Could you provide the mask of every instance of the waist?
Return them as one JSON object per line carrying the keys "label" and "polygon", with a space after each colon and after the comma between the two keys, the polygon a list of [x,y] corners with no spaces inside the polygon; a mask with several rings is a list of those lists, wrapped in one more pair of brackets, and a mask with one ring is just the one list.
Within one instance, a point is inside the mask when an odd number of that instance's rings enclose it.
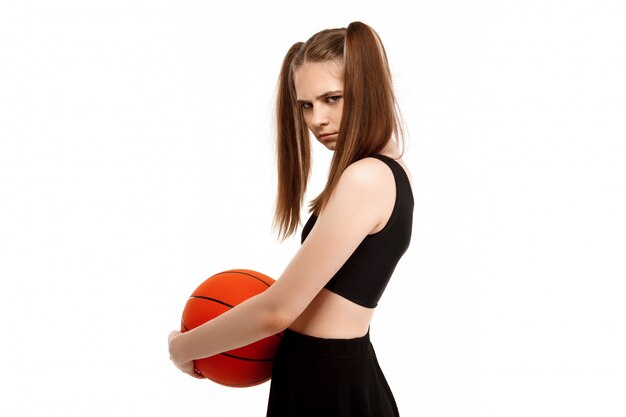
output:
{"label": "waist", "polygon": [[335,338],[321,338],[300,333],[292,330],[288,328],[284,331],[284,335],[281,344],[293,351],[323,357],[342,360],[352,359],[367,355],[372,352],[372,347],[369,335],[369,327],[366,334],[360,337],[347,339]]}
{"label": "waist", "polygon": [[367,332],[374,313],[374,309],[365,308],[356,304],[345,298],[326,289],[322,289],[318,294],[301,314],[289,327],[293,331],[304,334],[311,335],[321,338],[332,338],[339,339],[356,338],[363,335]]}

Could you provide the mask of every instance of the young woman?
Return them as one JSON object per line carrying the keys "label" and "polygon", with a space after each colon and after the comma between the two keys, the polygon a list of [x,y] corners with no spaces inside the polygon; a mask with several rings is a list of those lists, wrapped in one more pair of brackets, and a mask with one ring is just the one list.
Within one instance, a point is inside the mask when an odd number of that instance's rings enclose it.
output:
{"label": "young woman", "polygon": [[375,31],[362,22],[353,22],[346,28],[324,30],[290,48],[283,62],[277,96],[277,123],[278,193],[274,223],[283,239],[293,234],[300,223],[300,211],[309,176],[310,160],[309,131],[325,148],[334,151],[327,186],[310,205],[311,214],[302,231],[302,245],[275,284],[263,293],[244,302],[220,316],[186,333],[172,332],[168,341],[171,359],[178,368],[192,376],[201,377],[194,371],[193,360],[210,356],[248,344],[285,330],[274,361],[267,416],[330,416],[386,417],[399,415],[395,399],[379,366],[369,336],[369,326],[375,309],[398,261],[409,246],[412,226],[413,198],[407,167],[401,159],[401,128],[384,47]]}

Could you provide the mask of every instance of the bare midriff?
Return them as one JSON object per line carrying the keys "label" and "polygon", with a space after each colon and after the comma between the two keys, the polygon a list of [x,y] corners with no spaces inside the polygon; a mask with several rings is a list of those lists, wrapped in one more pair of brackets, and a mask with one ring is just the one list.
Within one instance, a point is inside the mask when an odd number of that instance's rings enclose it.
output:
{"label": "bare midriff", "polygon": [[349,300],[326,289],[322,289],[296,320],[290,325],[288,329],[304,334],[321,338],[335,338],[344,339],[364,336],[367,332],[375,309],[361,306]]}

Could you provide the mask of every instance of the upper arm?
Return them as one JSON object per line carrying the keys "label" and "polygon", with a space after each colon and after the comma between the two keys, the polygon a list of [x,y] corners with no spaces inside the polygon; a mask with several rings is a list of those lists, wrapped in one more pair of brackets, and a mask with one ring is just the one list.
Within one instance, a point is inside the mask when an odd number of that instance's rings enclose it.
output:
{"label": "upper arm", "polygon": [[319,216],[313,228],[279,279],[265,292],[272,307],[286,322],[291,324],[342,266],[362,241],[380,222],[386,208],[384,196],[389,194],[385,175],[391,175],[387,167],[371,159],[359,161],[349,166],[341,176],[333,193],[323,211]]}

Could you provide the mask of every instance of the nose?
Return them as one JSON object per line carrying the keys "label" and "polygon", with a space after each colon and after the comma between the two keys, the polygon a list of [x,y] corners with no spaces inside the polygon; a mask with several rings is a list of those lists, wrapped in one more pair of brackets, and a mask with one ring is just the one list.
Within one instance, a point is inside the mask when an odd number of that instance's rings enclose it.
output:
{"label": "nose", "polygon": [[329,120],[328,113],[324,107],[325,106],[314,106],[313,109],[312,122],[315,126],[320,127],[321,127],[325,126],[329,124]]}

